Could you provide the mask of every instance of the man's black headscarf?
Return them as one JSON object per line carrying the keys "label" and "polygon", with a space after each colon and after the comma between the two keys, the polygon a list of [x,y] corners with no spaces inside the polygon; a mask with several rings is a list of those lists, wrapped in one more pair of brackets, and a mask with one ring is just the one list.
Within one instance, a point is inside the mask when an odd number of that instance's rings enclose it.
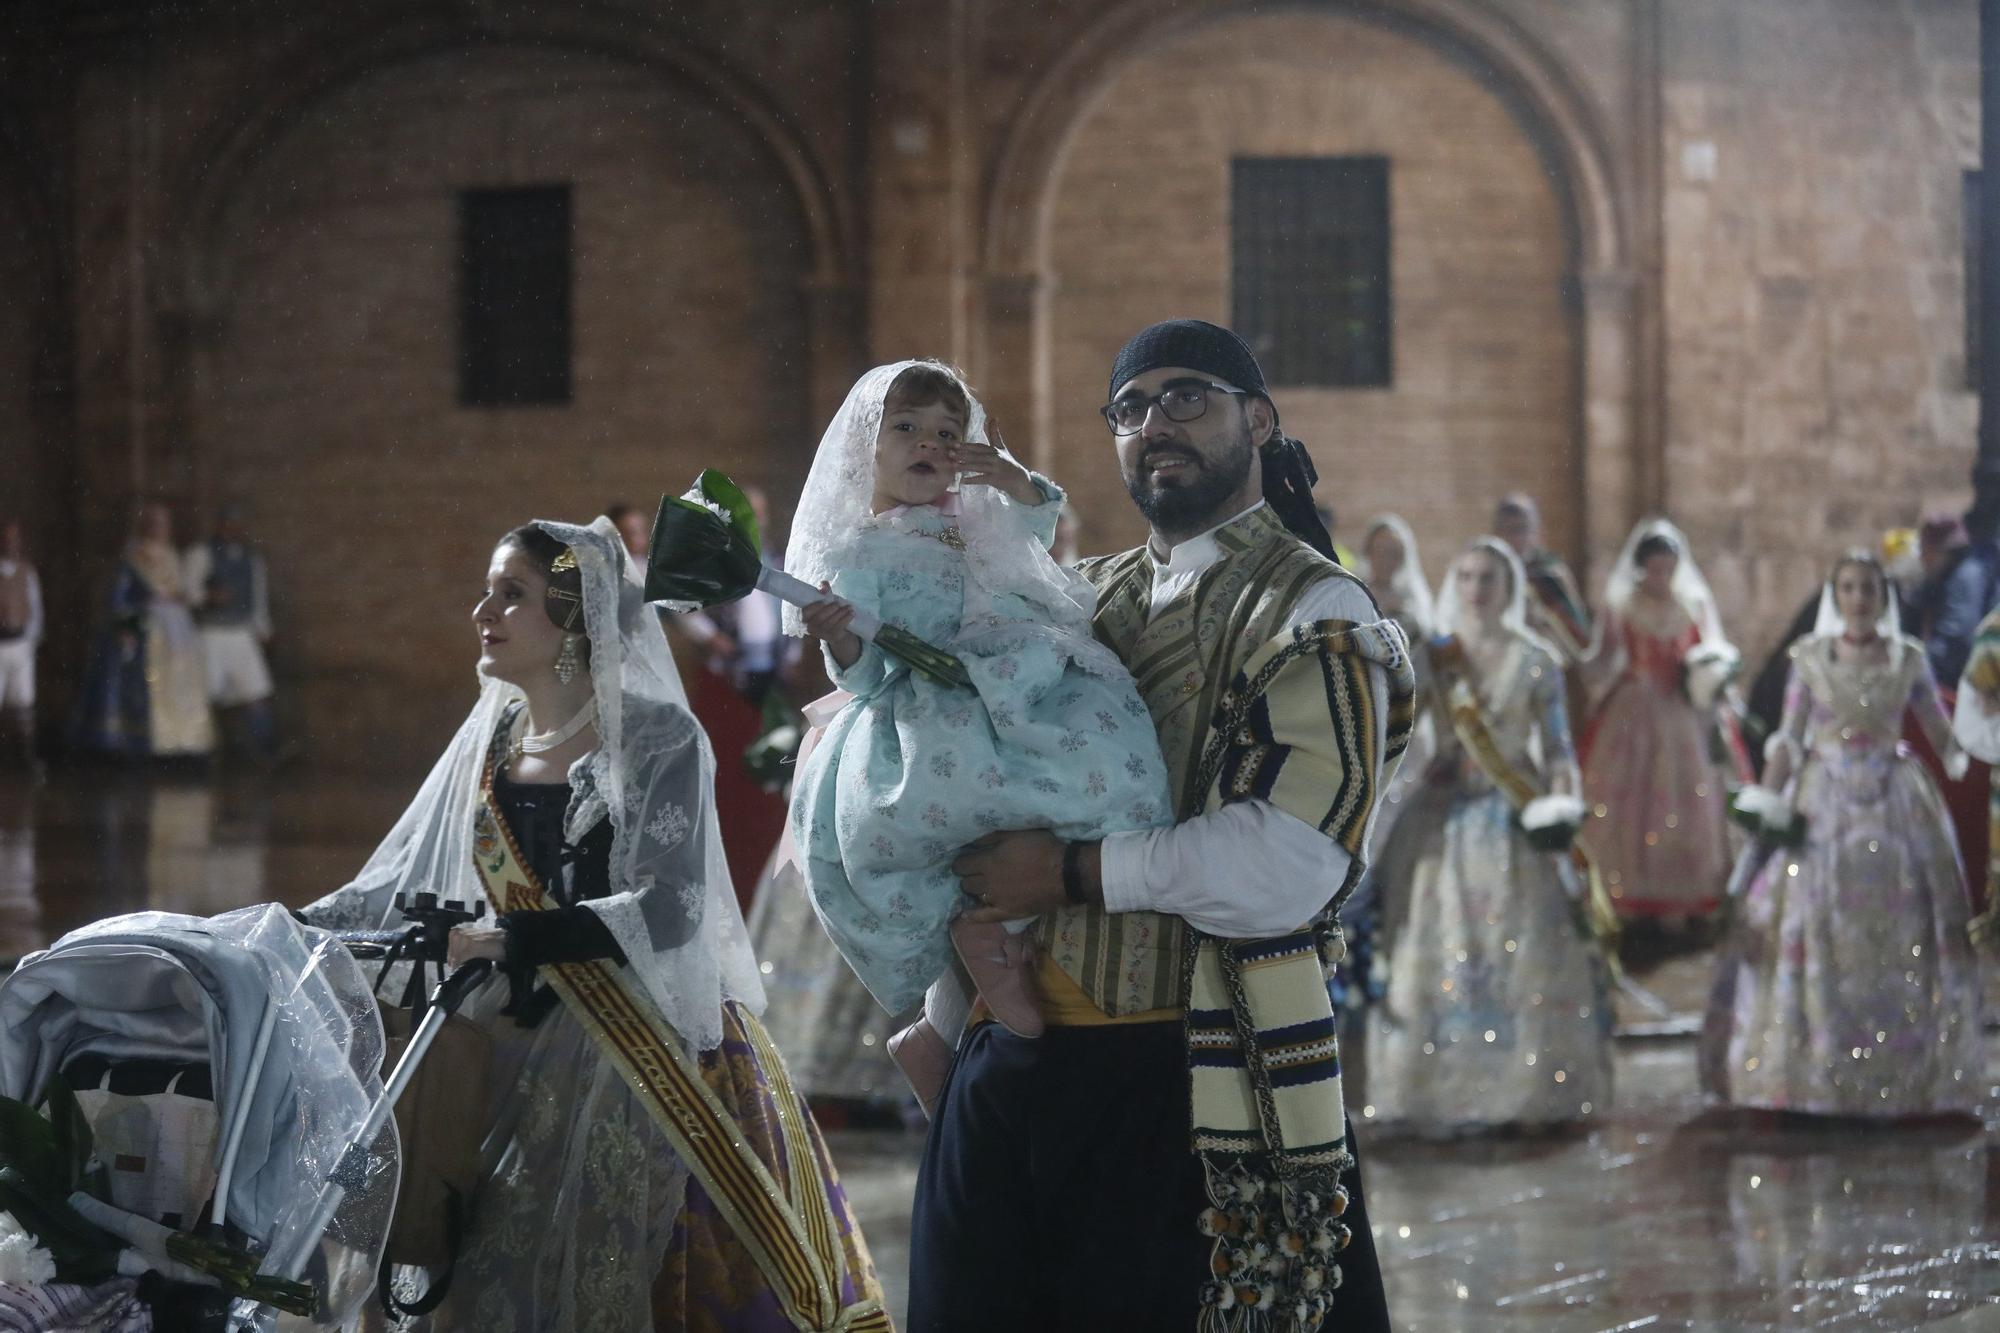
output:
{"label": "man's black headscarf", "polygon": [[[1199,371],[1270,402],[1274,421],[1278,414],[1254,354],[1241,337],[1227,328],[1202,320],[1180,319],[1156,323],[1139,332],[1120,351],[1112,368],[1107,401],[1134,377],[1170,365]],[[1315,509],[1311,493],[1318,476],[1303,445],[1278,431],[1259,447],[1264,498],[1288,529],[1329,559],[1337,560],[1332,542]]]}

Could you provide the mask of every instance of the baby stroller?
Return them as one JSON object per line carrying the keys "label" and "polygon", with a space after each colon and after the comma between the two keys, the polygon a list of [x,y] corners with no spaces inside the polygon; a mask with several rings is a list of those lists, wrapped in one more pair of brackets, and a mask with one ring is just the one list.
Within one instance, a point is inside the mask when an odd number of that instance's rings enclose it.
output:
{"label": "baby stroller", "polygon": [[[337,1328],[351,1321],[374,1291],[397,1195],[401,1159],[392,1105],[430,1045],[421,1025],[386,1086],[380,1076],[385,1037],[373,987],[354,958],[366,946],[299,923],[282,907],[266,904],[207,919],[152,912],[113,918],[79,929],[25,960],[0,986],[0,1094],[36,1106],[58,1080],[73,1094],[91,1128],[98,1163],[108,1169],[112,1212],[215,1238],[256,1257],[258,1274],[309,1285],[313,1314],[285,1314],[267,1304],[174,1286],[175,1312],[155,1325],[239,1330]],[[467,965],[439,988],[426,1025],[435,1028],[491,971],[484,963]],[[118,1270],[134,1276],[145,1265],[127,1253]],[[184,1280],[196,1275],[167,1264],[150,1266]],[[155,1277],[141,1291],[165,1290]]]}

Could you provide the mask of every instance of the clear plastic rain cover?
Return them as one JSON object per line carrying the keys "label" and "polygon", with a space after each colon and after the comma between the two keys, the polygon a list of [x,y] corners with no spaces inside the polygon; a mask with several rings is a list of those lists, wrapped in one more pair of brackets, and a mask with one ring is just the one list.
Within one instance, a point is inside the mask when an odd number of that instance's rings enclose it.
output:
{"label": "clear plastic rain cover", "polygon": [[[400,1158],[393,1120],[367,1145],[347,1155],[381,1093],[383,1030],[369,981],[347,950],[325,932],[300,923],[278,905],[263,905],[208,918],[151,912],[109,918],[69,933],[45,951],[28,956],[0,986],[0,1094],[38,1100],[48,1079],[78,1055],[209,1061],[222,1131],[217,1164],[237,1145],[226,1201],[227,1218],[265,1252],[264,1271],[281,1272],[291,1257],[307,1251],[299,1276],[322,1294],[319,1314],[310,1320],[239,1302],[239,1328],[338,1328],[371,1296],[396,1199]],[[346,1193],[322,1236],[314,1237],[319,1200],[336,1167]]]}

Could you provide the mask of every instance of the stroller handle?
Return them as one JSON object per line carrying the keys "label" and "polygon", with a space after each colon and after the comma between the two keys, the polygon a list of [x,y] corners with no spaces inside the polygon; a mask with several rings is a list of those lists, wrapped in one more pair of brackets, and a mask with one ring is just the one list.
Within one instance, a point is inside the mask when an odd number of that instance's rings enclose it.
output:
{"label": "stroller handle", "polygon": [[477,958],[461,965],[433,991],[426,1013],[414,1031],[396,1067],[385,1081],[382,1093],[323,1184],[312,1218],[289,1255],[267,1254],[259,1272],[300,1280],[309,1260],[345,1198],[349,1184],[360,1178],[363,1159],[391,1117],[395,1105],[412,1079],[447,1017],[495,973],[493,961]]}
{"label": "stroller handle", "polygon": [[460,965],[434,991],[430,1000],[431,1006],[448,1015],[455,1012],[465,1000],[485,982],[495,969],[495,963],[489,959],[472,959]]}
{"label": "stroller handle", "polygon": [[355,958],[372,960],[381,958],[408,939],[411,927],[395,929],[371,930],[343,929],[330,932]]}

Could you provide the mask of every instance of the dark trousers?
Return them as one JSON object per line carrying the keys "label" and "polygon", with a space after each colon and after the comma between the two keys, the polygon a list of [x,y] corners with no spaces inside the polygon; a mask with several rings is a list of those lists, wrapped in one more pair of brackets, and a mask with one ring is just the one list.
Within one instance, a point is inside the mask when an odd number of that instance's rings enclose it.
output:
{"label": "dark trousers", "polygon": [[[1193,1329],[1213,1243],[1198,1232],[1195,1220],[1208,1204],[1197,1159],[1188,1148],[1188,1075],[1179,1023],[1051,1029],[1040,1039],[1022,1039],[989,1022],[965,1037],[929,1134],[913,1208],[909,1333],[1139,1333]],[[1343,1280],[1328,1330],[1374,1333],[1390,1327],[1357,1167],[1346,1180],[1353,1241],[1340,1258]]]}

